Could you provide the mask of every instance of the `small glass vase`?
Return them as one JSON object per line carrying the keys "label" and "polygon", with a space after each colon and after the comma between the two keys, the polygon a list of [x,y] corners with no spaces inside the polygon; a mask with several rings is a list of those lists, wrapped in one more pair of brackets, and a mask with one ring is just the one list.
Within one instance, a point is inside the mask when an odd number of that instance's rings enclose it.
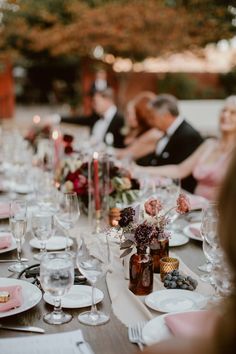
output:
{"label": "small glass vase", "polygon": [[153,260],[150,254],[148,254],[146,248],[141,248],[137,247],[137,253],[133,254],[130,259],[129,268],[130,279],[129,284],[129,289],[136,295],[147,295],[151,293],[153,289]]}
{"label": "small glass vase", "polygon": [[169,241],[168,239],[164,239],[162,240],[155,240],[150,247],[150,255],[152,256],[153,260],[154,269],[154,273],[160,273],[160,259],[164,257],[168,257],[169,255]]}

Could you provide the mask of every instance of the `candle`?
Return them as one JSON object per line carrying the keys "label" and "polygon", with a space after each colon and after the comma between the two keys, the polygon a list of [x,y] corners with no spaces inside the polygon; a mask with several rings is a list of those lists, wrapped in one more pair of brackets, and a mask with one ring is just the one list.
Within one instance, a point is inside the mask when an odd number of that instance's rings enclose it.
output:
{"label": "candle", "polygon": [[100,211],[101,208],[100,203],[99,185],[99,168],[98,153],[96,152],[94,152],[93,156],[93,160],[94,178],[94,191],[95,209],[96,211]]}
{"label": "candle", "polygon": [[52,138],[54,142],[54,168],[56,169],[58,167],[60,160],[60,155],[61,141],[61,137],[60,133],[58,129],[54,129],[52,133]]}
{"label": "candle", "polygon": [[38,115],[34,115],[33,118],[33,122],[36,126],[37,125],[40,123],[41,119],[42,118]]}

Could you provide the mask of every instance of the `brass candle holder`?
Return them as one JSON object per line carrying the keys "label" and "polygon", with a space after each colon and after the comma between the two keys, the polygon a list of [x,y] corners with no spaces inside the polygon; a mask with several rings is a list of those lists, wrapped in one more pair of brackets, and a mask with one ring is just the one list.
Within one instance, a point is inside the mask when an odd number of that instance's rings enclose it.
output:
{"label": "brass candle holder", "polygon": [[161,281],[163,281],[166,274],[172,272],[173,270],[177,270],[179,267],[179,260],[177,258],[169,257],[162,257],[160,261],[160,273]]}

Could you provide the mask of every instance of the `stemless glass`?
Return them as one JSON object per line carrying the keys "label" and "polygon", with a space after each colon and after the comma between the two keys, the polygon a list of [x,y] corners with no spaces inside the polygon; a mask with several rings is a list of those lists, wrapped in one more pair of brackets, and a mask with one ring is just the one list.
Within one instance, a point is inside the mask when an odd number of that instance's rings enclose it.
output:
{"label": "stemless glass", "polygon": [[59,207],[57,211],[56,212],[56,219],[61,227],[65,230],[67,240],[66,242],[66,246],[65,250],[70,253],[69,236],[69,230],[73,228],[75,225],[80,215],[80,211],[79,206],[77,194],[74,192],[67,192],[69,193],[64,193],[60,196]]}
{"label": "stemless glass", "polygon": [[79,249],[78,248],[77,256],[76,260],[78,268],[82,275],[84,275],[92,285],[92,303],[91,310],[82,313],[78,316],[78,320],[82,323],[88,325],[92,325],[94,326],[103,324],[109,321],[109,316],[101,311],[98,311],[95,302],[94,295],[95,289],[95,285],[98,279],[106,272],[107,268],[107,264],[99,259],[91,255],[88,250],[86,246],[83,238],[82,237]]}
{"label": "stemless glass", "polygon": [[22,271],[26,268],[27,268],[27,265],[22,262],[21,259],[22,243],[23,243],[27,225],[27,205],[25,201],[23,200],[13,200],[10,204],[10,217],[9,219],[10,223],[10,227],[12,234],[15,239],[17,247],[17,262],[9,267],[8,270],[16,273],[20,273]]}
{"label": "stemless glass", "polygon": [[73,285],[74,279],[74,265],[72,257],[69,253],[62,252],[64,253],[54,252],[56,253],[48,253],[43,256],[41,261],[40,268],[40,282],[42,287],[44,291],[52,296],[54,300],[54,311],[43,316],[44,321],[50,324],[61,324],[69,322],[72,318],[71,315],[63,312],[61,306],[61,297],[67,293]]}
{"label": "stemless glass", "polygon": [[53,215],[47,212],[39,212],[37,213],[32,215],[31,222],[31,227],[34,237],[40,241],[40,247],[41,245],[40,252],[34,256],[35,259],[40,261],[45,253],[47,252],[46,245],[47,240],[53,235],[53,230],[54,226],[53,219]]}

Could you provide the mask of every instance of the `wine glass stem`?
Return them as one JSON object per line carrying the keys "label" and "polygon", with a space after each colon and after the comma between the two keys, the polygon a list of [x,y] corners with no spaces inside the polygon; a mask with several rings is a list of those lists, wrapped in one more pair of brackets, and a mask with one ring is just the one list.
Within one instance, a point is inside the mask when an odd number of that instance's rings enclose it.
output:
{"label": "wine glass stem", "polygon": [[46,241],[44,240],[41,241],[40,255],[42,255],[46,253],[47,252],[46,245]]}
{"label": "wine glass stem", "polygon": [[54,313],[59,314],[61,313],[61,298],[55,298],[54,301]]}
{"label": "wine glass stem", "polygon": [[97,316],[98,314],[97,308],[95,302],[95,283],[93,283],[95,282],[91,283],[92,287],[92,301],[91,312],[92,316]]}
{"label": "wine glass stem", "polygon": [[69,229],[65,229],[66,237],[66,244],[65,251],[68,252],[70,251],[69,238],[70,234],[69,236]]}
{"label": "wine glass stem", "polygon": [[17,259],[19,263],[23,263],[21,261],[21,241],[16,241],[17,247]]}

